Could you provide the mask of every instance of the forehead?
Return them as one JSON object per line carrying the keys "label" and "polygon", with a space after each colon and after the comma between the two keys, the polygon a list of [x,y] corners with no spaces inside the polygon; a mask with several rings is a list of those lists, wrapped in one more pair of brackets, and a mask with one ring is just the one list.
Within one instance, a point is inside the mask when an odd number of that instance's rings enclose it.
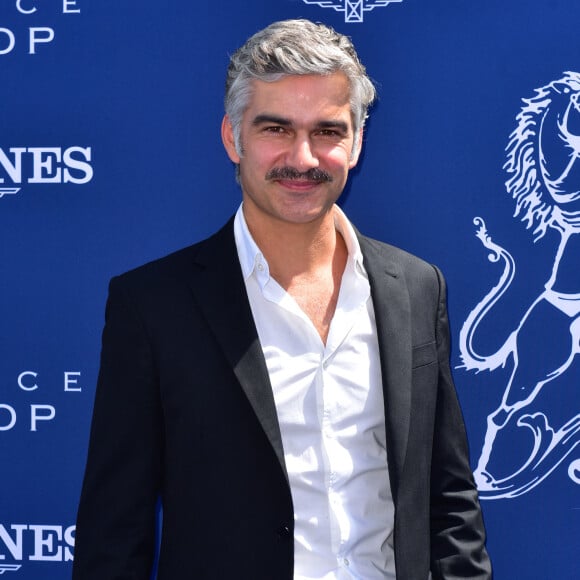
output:
{"label": "forehead", "polygon": [[252,93],[246,111],[246,118],[250,123],[256,115],[267,113],[281,115],[290,119],[305,120],[323,118],[341,118],[350,117],[350,88],[348,78],[342,73],[338,72],[328,75],[290,75],[273,82],[268,82],[257,80],[252,81]]}

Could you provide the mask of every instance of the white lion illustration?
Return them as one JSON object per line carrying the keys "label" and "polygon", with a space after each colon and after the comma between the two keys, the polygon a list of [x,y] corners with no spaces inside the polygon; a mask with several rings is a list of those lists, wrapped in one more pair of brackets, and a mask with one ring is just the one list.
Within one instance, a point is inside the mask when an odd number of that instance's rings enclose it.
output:
{"label": "white lion illustration", "polygon": [[[567,457],[580,441],[580,412],[555,433],[544,413],[524,414],[523,410],[532,403],[543,387],[567,371],[580,351],[580,235],[580,158],[580,73],[566,72],[562,78],[536,90],[535,97],[523,100],[525,105],[517,116],[518,126],[510,136],[504,168],[509,176],[505,186],[517,204],[515,214],[532,230],[538,242],[551,227],[559,234],[560,240],[551,275],[543,291],[532,303],[517,326],[497,352],[490,355],[479,355],[474,348],[474,336],[479,324],[510,286],[515,273],[515,263],[508,251],[491,241],[481,217],[473,221],[478,227],[477,236],[490,252],[489,260],[504,262],[504,270],[499,282],[469,315],[460,332],[460,348],[463,367],[469,370],[493,370],[512,361],[513,369],[500,404],[487,418],[487,431],[475,475],[481,495],[485,498],[514,497],[526,492],[539,483]],[[497,434],[510,423],[530,429],[534,442],[530,456],[508,476],[497,479],[489,472],[488,465]],[[578,470],[580,461],[575,460],[569,472],[571,479],[580,483],[573,473]],[[545,348],[547,341],[552,345],[561,348]]]}

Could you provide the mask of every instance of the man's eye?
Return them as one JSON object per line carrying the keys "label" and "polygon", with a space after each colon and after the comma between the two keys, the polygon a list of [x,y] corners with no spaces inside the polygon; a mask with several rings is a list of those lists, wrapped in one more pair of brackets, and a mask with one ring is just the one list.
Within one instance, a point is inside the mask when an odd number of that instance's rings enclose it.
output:
{"label": "man's eye", "polygon": [[324,137],[339,137],[340,133],[336,130],[332,129],[323,129],[318,132],[318,134]]}
{"label": "man's eye", "polygon": [[264,128],[264,131],[270,133],[282,133],[284,130],[284,128],[280,126],[268,126]]}

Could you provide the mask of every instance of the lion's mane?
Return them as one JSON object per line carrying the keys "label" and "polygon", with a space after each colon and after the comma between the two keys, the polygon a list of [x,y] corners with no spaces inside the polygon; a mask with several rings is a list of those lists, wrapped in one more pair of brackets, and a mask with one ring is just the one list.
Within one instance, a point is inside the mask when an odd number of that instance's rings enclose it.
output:
{"label": "lion's mane", "polygon": [[561,96],[565,92],[571,94],[580,92],[580,73],[567,71],[561,79],[552,82],[544,87],[535,90],[536,95],[529,99],[522,99],[525,105],[517,116],[518,126],[511,134],[506,148],[507,158],[504,167],[509,177],[505,184],[516,204],[515,216],[520,216],[527,229],[534,227],[533,232],[538,239],[544,236],[548,227],[554,225],[560,213],[556,211],[556,203],[547,190],[542,178],[542,173],[540,165],[544,161],[541,157],[539,138],[543,123],[556,96]]}

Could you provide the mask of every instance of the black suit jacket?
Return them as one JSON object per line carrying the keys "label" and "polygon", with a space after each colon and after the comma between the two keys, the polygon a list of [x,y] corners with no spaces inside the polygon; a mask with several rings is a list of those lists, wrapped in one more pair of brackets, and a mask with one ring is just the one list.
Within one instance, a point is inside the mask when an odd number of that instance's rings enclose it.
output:
{"label": "black suit jacket", "polygon": [[[273,395],[241,274],[231,222],[209,239],[111,280],[87,466],[78,515],[73,579],[78,580],[148,580],[155,552],[155,522],[159,496],[164,507],[158,578],[162,580],[291,580],[293,576],[293,509]],[[448,364],[449,339],[443,278],[435,268],[400,250],[361,236],[360,241],[375,307],[384,389],[388,466],[395,506],[395,553],[398,580],[424,580],[429,576],[449,579],[490,578],[490,566],[484,546],[484,528],[469,464],[464,428]]]}

